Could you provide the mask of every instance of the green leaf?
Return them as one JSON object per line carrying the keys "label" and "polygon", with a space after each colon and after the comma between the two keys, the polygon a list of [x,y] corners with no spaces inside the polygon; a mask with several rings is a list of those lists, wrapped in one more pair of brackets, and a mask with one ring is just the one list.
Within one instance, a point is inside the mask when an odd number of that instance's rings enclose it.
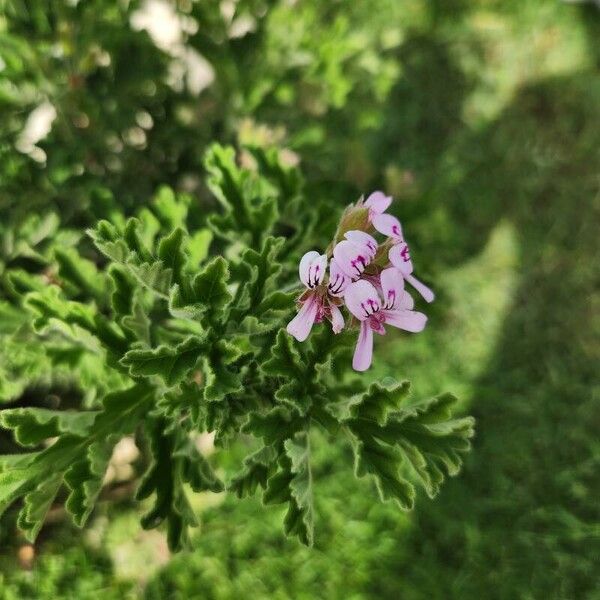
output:
{"label": "green leaf", "polygon": [[[150,251],[144,244],[138,231],[140,224],[139,220],[131,218],[127,222],[123,233],[116,227],[106,221],[100,221],[95,228],[87,231],[98,250],[114,262],[123,266],[135,279],[138,283],[162,297],[167,298],[173,274],[172,268],[167,267],[158,257],[153,257]],[[180,234],[174,233],[173,237],[168,237],[163,240],[163,256],[177,267],[179,263],[178,252],[176,248]]]}
{"label": "green leaf", "polygon": [[253,495],[259,486],[264,490],[266,487],[268,478],[272,473],[276,465],[277,453],[273,446],[264,446],[244,459],[244,469],[232,478],[227,487],[229,491],[234,492],[238,498]]}
{"label": "green leaf", "polygon": [[307,414],[310,409],[312,404],[312,400],[311,396],[317,392],[313,391],[317,387],[313,384],[308,389],[306,383],[299,379],[295,379],[283,384],[278,388],[274,395],[275,400],[280,403],[288,406],[303,416]]}
{"label": "green leaf", "polygon": [[295,305],[295,300],[298,295],[298,292],[287,292],[275,291],[268,295],[264,299],[256,309],[255,314],[259,314],[261,315],[270,310],[278,311],[283,310],[287,311],[293,309]]}
{"label": "green leaf", "polygon": [[24,505],[19,514],[17,525],[24,532],[26,539],[32,543],[34,542],[42,526],[47,514],[55,499],[62,482],[62,476],[58,474],[49,477],[36,488],[24,496]]}
{"label": "green leaf", "polygon": [[0,471],[0,516],[14,502],[34,489],[36,484],[36,478],[39,477],[39,469],[32,465],[33,457],[28,457],[26,462],[22,463],[14,461],[12,465],[4,465],[2,471]]}
{"label": "green leaf", "polygon": [[219,319],[232,298],[227,286],[229,275],[228,265],[226,260],[218,256],[205,266],[193,279],[188,290],[184,290],[179,286],[175,285],[171,293],[169,307],[172,315],[179,318],[198,319],[208,313],[209,320],[214,321]]}
{"label": "green leaf", "polygon": [[171,234],[161,239],[158,246],[158,258],[162,263],[164,269],[168,269],[172,274],[171,281],[175,283],[181,283],[183,269],[186,262],[186,258],[183,249],[183,244],[185,237],[184,229],[178,228],[173,230]]}
{"label": "green leaf", "polygon": [[194,272],[205,259],[208,255],[209,250],[213,237],[212,232],[208,229],[200,229],[193,234],[189,239],[187,248],[188,252],[188,267],[190,271]]}
{"label": "green leaf", "polygon": [[257,252],[253,249],[247,249],[243,254],[240,262],[236,265],[235,274],[235,279],[240,281],[240,287],[236,297],[236,308],[232,311],[231,318],[237,321],[241,321],[247,315],[251,313],[258,317],[271,308],[266,300],[272,292],[276,291],[276,278],[282,269],[277,257],[284,242],[283,238],[268,237],[264,242],[260,252]]}
{"label": "green leaf", "polygon": [[[238,335],[243,335],[247,336],[251,339],[257,336],[263,336],[267,334],[273,333],[281,328],[281,319],[277,317],[265,318],[258,319],[257,317],[248,315],[237,327],[231,327],[231,331],[236,331]],[[262,341],[258,340],[257,344],[262,346]]]}
{"label": "green leaf", "polygon": [[194,492],[202,492],[209,491],[214,493],[218,493],[224,491],[224,485],[214,471],[208,460],[199,451],[189,437],[185,436],[179,436],[177,446],[173,454],[173,457],[180,460],[181,464],[183,481],[189,484]]}
{"label": "green leaf", "polygon": [[[290,515],[291,507],[286,517],[287,533],[297,534],[305,545],[312,546],[314,537],[314,519],[313,496],[312,477],[310,465],[310,447],[308,435],[303,433],[285,441],[285,451],[291,462],[291,471],[294,476],[290,482],[290,489],[291,495],[295,502],[294,514]],[[299,514],[295,514],[296,508]]]}
{"label": "green leaf", "polygon": [[255,436],[263,438],[265,444],[272,444],[281,442],[286,439],[293,437],[298,430],[303,426],[303,422],[296,417],[287,407],[278,406],[265,413],[254,412],[250,414],[247,421],[242,428],[242,432],[251,433]]}
{"label": "green leaf", "polygon": [[252,155],[259,165],[259,173],[273,182],[280,193],[281,197],[286,200],[286,204],[299,198],[303,183],[302,175],[298,168],[288,166],[282,163],[280,156],[280,150],[274,147],[268,148],[252,145],[244,146]]}
{"label": "green leaf", "polygon": [[355,473],[357,477],[362,477],[368,474],[373,475],[380,496],[383,501],[394,499],[403,510],[410,510],[414,507],[415,490],[413,485],[404,477],[400,473],[400,466],[403,454],[394,447],[378,442],[371,436],[359,431],[358,439],[353,446],[355,455]]}
{"label": "green leaf", "polygon": [[135,281],[127,271],[127,270],[120,265],[115,264],[111,264],[109,270],[109,276],[112,282],[113,290],[111,297],[111,302],[113,310],[119,315],[129,315],[132,311],[132,306],[135,290]]}
{"label": "green leaf", "polygon": [[46,280],[43,276],[32,274],[22,269],[11,269],[7,274],[6,279],[11,293],[16,296],[21,296],[34,291],[39,292],[43,292],[48,285]]}
{"label": "green leaf", "polygon": [[312,398],[321,391],[317,382],[313,381],[307,370],[302,357],[296,347],[294,340],[285,330],[281,329],[277,335],[275,343],[272,348],[270,358],[262,364],[262,372],[266,375],[279,378],[285,378],[285,383],[280,383],[274,395],[275,400],[292,408],[301,415],[306,415],[312,405]]}
{"label": "green leaf", "polygon": [[94,411],[85,412],[81,411],[60,411],[28,407],[24,408],[7,409],[0,411],[0,425],[5,428],[13,430],[17,442],[24,446],[33,446],[38,445],[48,439],[66,433],[81,437],[87,435],[98,413]]}
{"label": "green leaf", "polygon": [[204,162],[208,175],[207,183],[209,188],[223,207],[226,215],[232,220],[232,228],[237,226],[240,231],[247,231],[252,229],[250,204],[243,192],[248,173],[238,168],[235,162],[235,152],[233,148],[213,144],[206,153]]}
{"label": "green leaf", "polygon": [[56,234],[60,225],[60,218],[54,212],[50,212],[43,216],[36,214],[29,215],[23,224],[19,227],[18,238],[26,242],[29,247],[34,247],[40,244],[41,242],[50,238]]}
{"label": "green leaf", "polygon": [[167,524],[167,535],[169,546],[174,551],[183,547],[188,542],[188,526],[197,526],[197,520],[185,494],[183,484],[188,482],[195,491],[222,491],[223,486],[207,462],[192,445],[185,432],[177,427],[171,428],[166,419],[151,419],[146,424],[146,432],[150,442],[152,462],[141,482],[136,495],[139,500],[155,495],[154,507],[142,517],[142,525],[145,529],[157,527],[166,520]]}
{"label": "green leaf", "polygon": [[405,381],[400,383],[396,382],[383,383],[377,382],[372,383],[368,390],[353,402],[350,411],[351,418],[369,419],[375,421],[381,426],[385,425],[388,419],[388,414],[392,411],[398,410],[402,402],[407,398],[410,388],[409,382]]}
{"label": "green leaf", "polygon": [[77,526],[82,527],[89,517],[95,505],[114,448],[121,435],[109,435],[104,439],[100,439],[89,445],[83,454],[82,458],[73,462],[66,471],[64,477],[64,482],[69,492],[65,507],[72,517],[73,521]]}
{"label": "green leaf", "polygon": [[93,332],[95,329],[95,315],[96,311],[91,307],[81,303],[68,300],[62,296],[60,288],[53,285],[40,292],[32,292],[27,295],[25,299],[25,306],[31,310],[36,316],[33,324],[36,331],[42,331],[50,326],[54,319],[73,325],[77,325],[82,328]]}
{"label": "green leaf", "polygon": [[255,172],[237,166],[233,149],[214,144],[208,150],[205,157],[205,167],[209,175],[207,182],[210,189],[224,209],[224,215],[212,215],[207,222],[218,235],[231,241],[238,241],[243,238],[255,245],[271,233],[278,217],[277,192],[273,185]]}
{"label": "green leaf", "polygon": [[134,254],[126,265],[129,271],[143,287],[155,293],[162,298],[167,299],[171,284],[172,278],[172,273],[171,269],[165,267],[162,261],[146,262],[139,262]]}
{"label": "green leaf", "polygon": [[243,387],[240,370],[234,366],[230,368],[229,366],[237,360],[242,354],[240,347],[230,342],[220,339],[217,343],[212,345],[208,356],[204,362],[205,383],[203,393],[204,399],[209,402],[214,402],[223,400],[227,395],[241,391]]}
{"label": "green leaf", "polygon": [[[41,520],[53,500],[58,484],[56,480],[64,481],[69,491],[66,506],[76,524],[82,526],[91,511],[102,484],[104,473],[114,445],[123,435],[132,433],[148,410],[148,404],[153,396],[153,389],[139,383],[128,389],[108,394],[102,402],[102,410],[95,413],[93,424],[88,427],[70,414],[64,418],[54,415],[48,419],[39,413],[24,413],[30,423],[32,414],[34,422],[53,423],[53,432],[60,432],[57,441],[43,450],[14,458],[3,462],[0,469],[0,512],[20,497],[25,497],[25,502],[18,520],[32,540],[41,526]],[[49,432],[51,428],[41,429],[32,424],[22,435],[26,442],[35,439],[40,439]],[[23,415],[13,412],[8,419],[22,419]],[[61,425],[66,430],[59,431]]]}
{"label": "green leaf", "polygon": [[127,245],[123,236],[117,227],[105,220],[100,220],[94,229],[88,229],[87,234],[92,240],[97,249],[106,257],[118,263],[125,263],[132,252]]}
{"label": "green leaf", "polygon": [[439,492],[444,479],[444,470],[450,477],[459,473],[462,463],[462,455],[470,449],[469,439],[473,436],[474,419],[468,417],[457,419],[446,418],[446,410],[457,401],[449,394],[444,394],[419,405],[417,414],[392,420],[377,436],[384,441],[396,440],[403,452],[406,460],[430,497],[435,497]]}
{"label": "green leaf", "polygon": [[185,227],[190,202],[191,198],[184,194],[176,196],[172,189],[167,186],[161,186],[158,191],[152,203],[152,209],[158,218],[167,230],[183,227]]}
{"label": "green leaf", "polygon": [[[115,445],[123,436],[133,433],[147,413],[149,403],[154,394],[152,388],[139,383],[127,389],[109,394],[103,399],[103,409],[96,417],[91,434],[87,439],[82,441],[67,437],[61,437],[57,443],[46,451],[47,456],[41,455],[40,464],[54,460],[60,464],[63,460],[65,471],[64,480],[69,492],[66,507],[77,526],[83,526],[92,511],[101,488],[104,476]],[[53,456],[52,449],[57,449]]]}
{"label": "green leaf", "polygon": [[272,347],[270,359],[262,364],[262,371],[267,375],[283,377],[302,380],[305,374],[305,366],[302,358],[296,347],[292,337],[284,329],[280,329],[277,335],[275,345]]}
{"label": "green leaf", "polygon": [[141,223],[138,218],[130,218],[126,221],[122,236],[131,254],[138,258],[140,262],[152,262],[152,255],[150,250],[144,243],[140,233]]}
{"label": "green leaf", "polygon": [[59,266],[59,277],[74,286],[81,294],[89,296],[94,299],[100,304],[104,304],[106,297],[106,282],[103,273],[99,273],[94,263],[86,259],[82,258],[76,250],[72,248],[56,248],[54,252],[56,260]]}
{"label": "green leaf", "polygon": [[161,377],[167,385],[172,386],[180,381],[193,370],[198,361],[208,348],[206,339],[198,336],[191,336],[182,342],[175,346],[162,345],[154,349],[137,349],[128,351],[120,362],[123,366],[127,367],[131,376],[150,376],[157,375]]}
{"label": "green leaf", "polygon": [[307,433],[300,433],[292,439],[285,440],[285,455],[281,458],[278,472],[268,479],[267,486],[263,496],[263,501],[267,504],[288,502],[288,510],[284,519],[284,530],[287,535],[296,535],[302,543],[309,546],[313,545],[314,515],[312,492],[312,477],[310,467],[310,449]]}
{"label": "green leaf", "polygon": [[[138,212],[137,217],[141,225],[139,233],[141,240],[145,247],[152,248],[155,246],[155,239],[161,229],[161,224],[153,212],[145,207]],[[168,227],[167,230],[173,229],[176,227]]]}
{"label": "green leaf", "polygon": [[0,300],[0,335],[10,334],[29,321],[28,314],[17,307],[12,305],[8,302]]}
{"label": "green leaf", "polygon": [[[470,449],[469,439],[473,436],[473,418],[451,419],[451,409],[457,400],[449,393],[418,403],[405,405],[392,403],[398,410],[388,414],[389,403],[385,400],[373,403],[381,395],[382,389],[371,388],[363,398],[369,401],[364,405],[354,405],[351,410],[357,415],[345,423],[353,434],[357,476],[362,476],[369,473],[375,476],[382,499],[394,498],[405,509],[412,508],[414,501],[414,488],[408,479],[412,477],[419,481],[431,498],[437,495],[444,480],[444,471],[451,476],[457,474],[462,464],[462,455]],[[385,412],[379,410],[383,405]]]}
{"label": "green leaf", "polygon": [[139,296],[133,301],[132,313],[123,317],[121,322],[123,327],[132,333],[137,341],[139,341],[146,345],[150,345],[150,339],[151,322],[143,307]]}

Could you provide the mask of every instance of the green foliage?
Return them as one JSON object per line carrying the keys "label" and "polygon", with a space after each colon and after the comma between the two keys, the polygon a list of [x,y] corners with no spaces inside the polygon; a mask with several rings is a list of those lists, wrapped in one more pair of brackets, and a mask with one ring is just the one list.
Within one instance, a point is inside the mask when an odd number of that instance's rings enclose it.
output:
{"label": "green foliage", "polygon": [[219,319],[224,309],[232,298],[227,286],[227,282],[229,278],[228,264],[222,257],[218,256],[205,266],[189,283],[183,291],[176,283],[172,290],[169,308],[171,313],[176,317],[198,319],[208,313],[205,318],[210,321]]}
{"label": "green foliage", "polygon": [[448,394],[414,405],[403,406],[402,401],[406,396],[409,387],[405,384],[384,387],[376,383],[351,407],[352,416],[344,422],[354,437],[355,470],[358,477],[370,474],[374,476],[382,500],[395,499],[401,508],[413,509],[415,493],[413,484],[405,477],[412,472],[431,498],[436,496],[445,477],[442,468],[451,476],[457,473],[461,463],[460,453],[469,450],[469,439],[473,434],[473,418],[451,419],[451,409],[456,399]]}
{"label": "green foliage", "polygon": [[48,552],[39,558],[33,572],[25,571],[14,565],[6,569],[5,574],[0,574],[0,597],[4,600],[45,600],[74,597],[84,600],[92,600],[101,590],[104,597],[108,600],[132,599],[136,597],[134,586],[124,581],[113,581],[110,560],[107,556],[77,547],[73,538],[68,548],[50,546],[53,553]]}
{"label": "green foliage", "polygon": [[57,437],[62,434],[71,434],[79,436],[85,435],[93,423],[96,413],[92,411],[83,412],[69,411],[60,411],[37,408],[18,408],[16,409],[4,409],[0,415],[0,422],[4,428],[13,430],[16,441],[23,446],[33,446],[38,445],[50,438]]}
{"label": "green foliage", "polygon": [[[224,256],[231,275],[226,285],[233,298],[241,292],[240,256],[250,232],[218,234],[207,220],[222,206],[203,185],[203,154],[210,140],[237,144],[234,166],[249,166],[244,197],[254,209],[256,171],[264,178],[264,197],[276,197],[279,216],[273,235],[286,237],[275,261],[282,267],[262,316],[233,300],[222,336],[237,348],[225,350],[233,377],[248,351],[266,360],[297,294],[287,291],[302,251],[326,245],[343,206],[368,189],[384,187],[397,198],[425,275],[437,285],[429,330],[410,340],[385,337],[373,374],[348,379],[345,340],[322,338],[317,358],[307,345],[293,347],[332,383],[310,409],[316,531],[314,551],[280,536],[287,503],[265,510],[260,498],[235,498],[261,490],[278,469],[281,439],[296,439],[294,402],[271,401],[286,378],[263,390],[255,361],[242,376],[244,390],[207,404],[203,399],[210,366],[200,360],[189,377],[170,387],[156,374],[146,378],[161,390],[135,435],[143,456],[133,465],[135,478],[151,464],[150,415],[193,423],[190,439],[210,423],[224,447],[209,458],[235,494],[188,496],[204,523],[191,552],[175,557],[148,581],[144,548],[162,548],[160,536],[123,528],[118,506],[102,501],[89,537],[66,527],[49,526],[39,538],[33,571],[24,571],[2,552],[0,596],[7,599],[110,598],[141,597],[123,578],[135,577],[149,598],[256,598],[389,598],[418,599],[588,598],[597,595],[598,513],[597,389],[598,191],[599,21],[595,3],[421,1],[369,0],[362,2],[240,0],[236,2],[168,2],[183,25],[180,56],[154,43],[146,30],[128,24],[144,2],[4,0],[0,20],[0,403],[6,407],[95,414],[108,392],[126,389],[133,382],[119,361],[125,351],[171,347],[206,331],[198,319],[174,316],[135,275],[133,266],[107,263],[82,232],[103,218],[121,230],[134,215],[143,244],[159,259],[155,239],[184,229],[185,272],[195,275],[211,257]],[[397,502],[376,503],[377,473],[356,480],[349,472],[354,436],[345,426],[363,403],[364,380],[391,375],[410,376],[415,397],[431,397],[441,389],[454,389],[477,413],[480,435],[462,477],[448,483],[434,503],[423,497],[412,514],[398,511]],[[32,313],[22,307],[24,294],[44,291],[54,283],[62,289],[58,299],[88,304],[121,328],[128,344],[109,352],[91,331],[50,318],[41,336],[31,332]],[[409,447],[387,444],[372,433],[414,402],[398,394],[399,405],[378,401],[361,438],[391,452],[390,469],[412,483],[434,485],[438,453],[451,456],[452,443],[427,457],[432,429],[418,421],[421,460]],[[22,506],[25,531],[53,501],[51,522],[60,516],[66,488],[53,497],[53,477],[2,518],[0,534],[5,544],[18,543],[11,521]],[[20,137],[37,106],[57,110],[48,135],[28,148]],[[198,94],[189,87],[184,63],[197,52],[208,60],[215,80]],[[26,464],[28,458],[8,430],[0,432],[2,470]],[[113,547],[105,516],[129,545]],[[165,182],[158,208],[148,199]],[[113,556],[98,557],[97,541]],[[234,433],[250,425],[251,436]],[[299,160],[307,180],[292,165]]]}
{"label": "green foliage", "polygon": [[[412,506],[412,474],[399,471],[400,463],[410,464],[430,495],[437,493],[442,477],[438,462],[454,475],[471,434],[470,420],[451,421],[447,402],[440,400],[409,409],[399,405],[407,386],[374,386],[361,394],[358,379],[350,387],[354,394],[346,409],[339,409],[348,396],[343,367],[333,368],[334,356],[346,348],[347,336],[335,336],[325,328],[301,347],[282,328],[293,314],[295,291],[283,291],[296,277],[292,259],[283,260],[284,239],[275,235],[280,226],[278,200],[292,188],[299,194],[300,173],[278,169],[271,155],[267,175],[238,165],[232,149],[214,145],[206,159],[210,187],[224,210],[207,218],[222,251],[209,259],[204,228],[189,233],[190,198],[162,187],[151,204],[127,220],[101,221],[87,232],[98,254],[85,259],[77,248],[55,248],[46,261],[57,277],[50,285],[24,287],[16,296],[34,318],[33,325],[50,363],[78,360],[78,354],[67,358],[65,351],[93,355],[119,382],[119,389],[108,393],[90,409],[17,408],[1,411],[0,424],[13,432],[16,443],[34,449],[15,464],[6,463],[0,476],[0,499],[4,508],[23,498],[18,524],[33,540],[62,485],[66,490],[66,508],[76,525],[83,526],[94,507],[116,442],[136,432],[151,457],[136,494],[139,501],[154,496],[154,503],[141,521],[146,529],[166,523],[170,548],[177,550],[187,544],[189,527],[198,524],[185,490],[219,492],[224,486],[192,441],[195,435],[212,431],[219,446],[246,434],[260,444],[244,459],[242,472],[229,477],[229,488],[241,498],[262,488],[265,504],[286,504],[284,531],[309,546],[313,543],[315,514],[309,438],[316,426],[331,435],[347,435],[355,443],[357,474],[374,473],[383,497],[393,495],[406,508]],[[49,341],[66,344],[59,354],[43,346]],[[57,441],[44,447],[51,437]]]}
{"label": "green foliage", "polygon": [[207,347],[206,341],[196,336],[191,336],[174,347],[162,345],[154,349],[131,350],[124,355],[120,362],[123,366],[128,368],[129,374],[133,377],[159,375],[167,385],[171,386],[179,382],[195,365]]}
{"label": "green foliage", "polygon": [[[323,245],[352,186],[331,183],[331,173],[363,184],[371,166],[352,140],[382,121],[381,108],[341,111],[353,96],[367,107],[380,107],[399,69],[392,53],[402,36],[393,21],[404,13],[385,1],[386,22],[376,34],[363,25],[367,13],[361,6],[241,0],[228,7],[200,2],[172,4],[173,17],[181,23],[181,48],[166,48],[140,23],[145,4],[8,2],[0,22],[0,211],[8,216],[0,225],[0,401],[11,407],[2,411],[0,486],[1,506],[20,508],[18,523],[29,539],[36,538],[48,509],[64,500],[75,525],[83,526],[99,497],[114,447],[124,437],[133,435],[143,454],[133,477],[140,478],[139,499],[154,498],[154,506],[142,521],[146,528],[165,522],[171,547],[178,549],[187,541],[187,528],[196,523],[185,497],[189,490],[218,492],[222,487],[209,462],[194,446],[195,436],[211,431],[219,448],[241,438],[247,453],[224,479],[240,498],[262,489],[265,501],[286,503],[285,531],[311,545],[314,519],[310,441],[316,431],[379,449],[390,434],[384,392],[365,392],[362,380],[347,378],[347,338],[323,332],[302,348],[282,331],[295,306],[298,257],[311,245]],[[436,452],[449,457],[454,469],[466,443],[440,441],[438,450],[429,437],[468,439],[469,428],[437,432],[428,426],[413,444],[403,430],[415,466],[413,475],[389,467],[391,482],[423,479],[430,494],[437,490]],[[32,116],[53,113],[46,138],[28,143],[24,135]],[[214,82],[199,92],[186,63],[207,58]],[[311,179],[308,186],[296,165],[300,154]],[[366,452],[358,450],[357,465],[366,465]],[[239,143],[238,147],[212,144],[214,140]],[[283,139],[284,151],[271,143]]]}
{"label": "green foliage", "polygon": [[177,550],[187,543],[187,535],[188,527],[197,525],[196,517],[187,499],[184,484],[188,482],[194,492],[207,491],[218,492],[222,490],[223,486],[204,457],[197,451],[184,432],[164,419],[154,419],[145,425],[150,442],[152,462],[142,479],[135,498],[141,501],[155,493],[155,503],[149,512],[144,515],[141,522],[143,527],[147,529],[156,527],[166,519],[168,538],[170,548]]}

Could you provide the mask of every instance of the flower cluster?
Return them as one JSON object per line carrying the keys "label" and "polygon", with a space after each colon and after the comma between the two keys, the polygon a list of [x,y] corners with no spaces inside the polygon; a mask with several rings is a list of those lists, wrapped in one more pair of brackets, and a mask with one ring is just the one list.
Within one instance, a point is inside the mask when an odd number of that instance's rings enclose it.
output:
{"label": "flower cluster", "polygon": [[[346,326],[341,307],[345,306],[361,326],[353,359],[353,368],[359,372],[368,369],[372,362],[373,332],[385,335],[385,324],[411,332],[420,332],[424,327],[428,318],[422,313],[414,310],[414,300],[404,288],[407,281],[428,303],[434,300],[434,293],[413,275],[413,267],[409,247],[404,238],[401,225],[397,218],[386,212],[393,199],[378,191],[347,209],[342,217],[334,242],[325,255],[312,251],[305,254],[300,261],[299,276],[306,289],[299,298],[299,311],[286,328],[300,343],[307,338],[314,324],[326,319],[330,321],[334,333],[338,333]],[[371,234],[374,230],[386,236],[386,240],[380,245]],[[328,269],[329,273],[327,284],[324,280]]]}

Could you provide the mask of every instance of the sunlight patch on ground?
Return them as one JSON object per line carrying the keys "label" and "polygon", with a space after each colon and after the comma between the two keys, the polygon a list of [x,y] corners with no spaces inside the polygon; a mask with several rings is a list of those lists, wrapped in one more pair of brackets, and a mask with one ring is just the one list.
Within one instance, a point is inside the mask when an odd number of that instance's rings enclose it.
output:
{"label": "sunlight patch on ground", "polygon": [[516,13],[509,14],[483,9],[474,11],[468,18],[468,26],[481,49],[480,60],[471,50],[458,57],[466,73],[470,72],[479,82],[465,103],[464,110],[465,121],[472,124],[493,119],[509,104],[518,88],[526,83],[567,74],[584,68],[592,63],[593,56],[586,44],[580,19],[574,7],[564,6],[561,10],[561,19],[557,20],[557,9],[550,2],[547,7],[525,2]]}

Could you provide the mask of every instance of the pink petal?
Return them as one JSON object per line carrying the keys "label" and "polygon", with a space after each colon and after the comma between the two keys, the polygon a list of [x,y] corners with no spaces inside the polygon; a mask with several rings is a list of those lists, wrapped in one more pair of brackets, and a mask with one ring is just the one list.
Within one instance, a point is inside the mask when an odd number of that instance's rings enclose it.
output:
{"label": "pink petal", "polygon": [[380,278],[385,309],[393,309],[398,308],[401,299],[402,299],[404,291],[404,280],[401,272],[396,267],[392,267],[381,271]]}
{"label": "pink petal", "polygon": [[361,252],[367,253],[370,257],[370,260],[374,258],[377,252],[378,245],[375,238],[363,231],[356,230],[352,230],[345,233],[345,238],[361,249]]}
{"label": "pink petal", "polygon": [[332,328],[334,334],[338,334],[343,330],[344,326],[344,320],[343,315],[340,309],[336,304],[330,303],[331,318]]}
{"label": "pink petal", "polygon": [[351,278],[342,270],[337,261],[333,258],[330,262],[329,269],[329,277],[328,292],[333,296],[342,296],[347,286],[351,282]]}
{"label": "pink petal", "polygon": [[435,298],[435,294],[432,290],[412,275],[405,276],[406,281],[412,285],[421,295],[428,303],[432,302]]}
{"label": "pink petal", "polygon": [[289,334],[296,338],[299,342],[303,342],[309,335],[318,313],[319,303],[315,294],[311,294],[305,301],[297,314],[288,325],[286,329]]}
{"label": "pink petal", "polygon": [[403,291],[401,295],[400,301],[396,307],[397,310],[412,310],[414,307],[414,301],[411,295],[407,291]]}
{"label": "pink petal", "polygon": [[336,245],[333,252],[334,258],[341,269],[351,278],[356,279],[360,276],[371,259],[371,255],[366,249],[362,249],[358,246],[348,240],[343,240]]}
{"label": "pink petal", "polygon": [[379,233],[397,239],[402,239],[403,237],[402,228],[399,220],[392,215],[386,213],[384,214],[377,215],[372,219],[372,224]]}
{"label": "pink petal", "polygon": [[401,241],[393,246],[388,253],[389,260],[395,267],[399,269],[404,277],[411,274],[413,270],[413,266],[410,255],[410,250],[408,246],[405,242]]}
{"label": "pink petal", "polygon": [[385,324],[411,332],[419,332],[423,330],[427,321],[427,318],[425,314],[416,311],[408,310],[385,310],[383,313],[385,317]]}
{"label": "pink petal", "polygon": [[325,273],[327,265],[327,257],[325,254],[321,255],[315,251],[311,251],[304,254],[299,265],[299,276],[301,281],[307,288],[311,289],[322,283]]}
{"label": "pink petal", "polygon": [[353,358],[352,366],[357,371],[366,371],[370,366],[372,361],[373,343],[373,331],[367,322],[362,321],[360,330]]}
{"label": "pink petal", "polygon": [[348,286],[344,295],[344,300],[349,311],[362,322],[374,313],[379,311],[381,306],[379,296],[374,286],[366,280],[360,280],[353,283]]}
{"label": "pink petal", "polygon": [[370,209],[370,214],[374,216],[385,212],[392,202],[392,196],[386,196],[383,192],[379,191],[375,191],[369,196],[365,202],[364,206]]}

